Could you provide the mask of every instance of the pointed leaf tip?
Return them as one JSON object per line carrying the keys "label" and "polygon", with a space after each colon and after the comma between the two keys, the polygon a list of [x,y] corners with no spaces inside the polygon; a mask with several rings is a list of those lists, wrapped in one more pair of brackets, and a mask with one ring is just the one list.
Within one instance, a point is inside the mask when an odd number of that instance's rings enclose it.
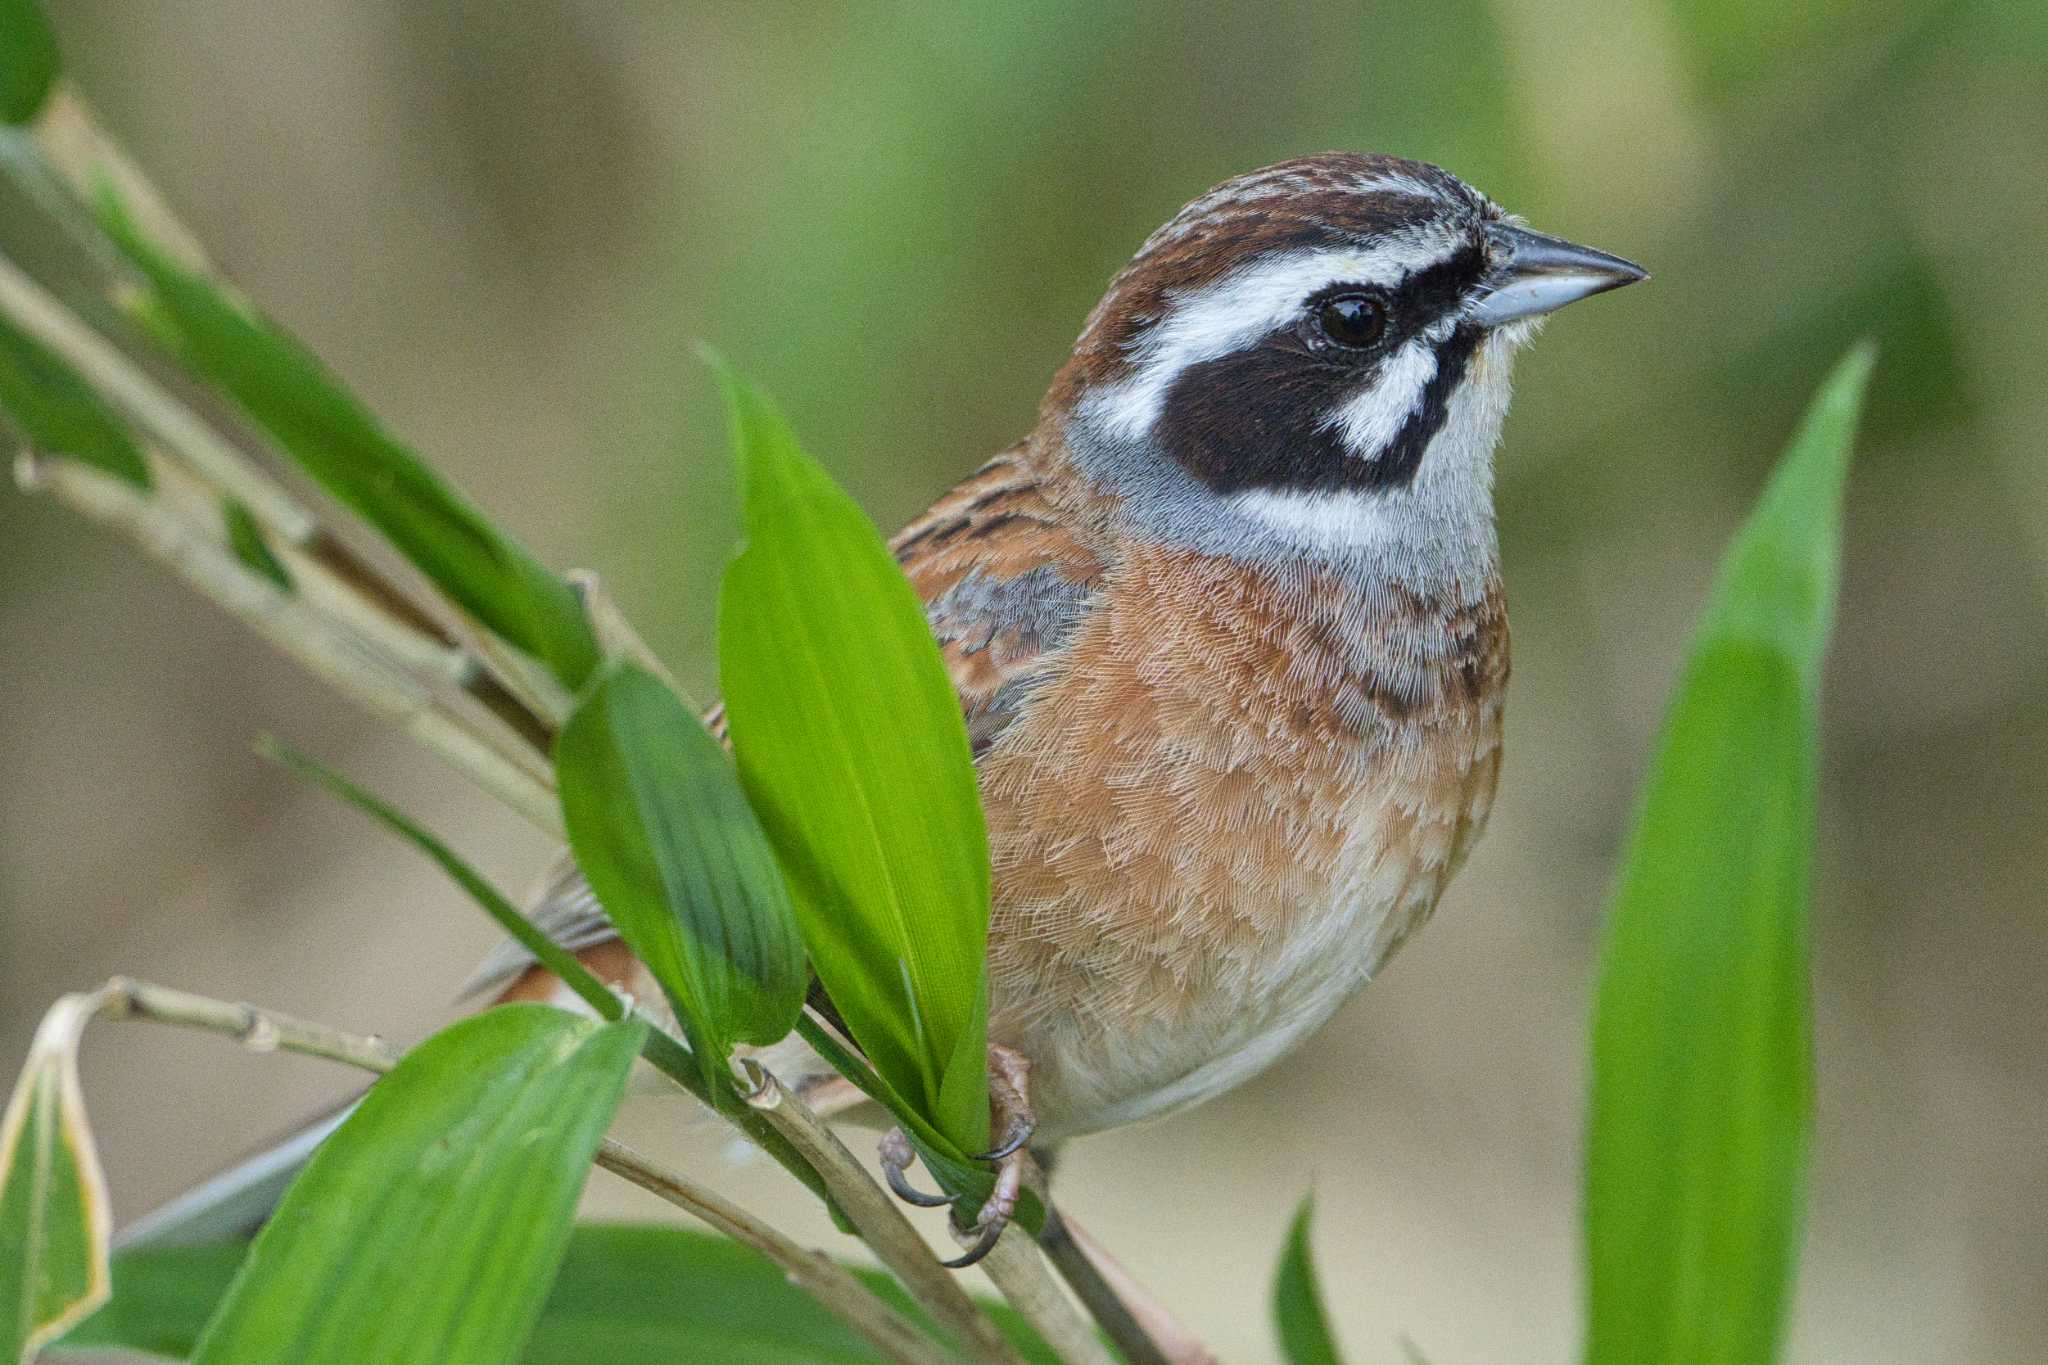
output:
{"label": "pointed leaf tip", "polygon": [[103,1004],[102,994],[64,996],[45,1016],[0,1123],[0,1360],[26,1360],[104,1303],[110,1292],[111,1217],[105,1179],[86,1118],[77,1067],[78,1046],[85,1026]]}
{"label": "pointed leaf tip", "polygon": [[725,573],[719,611],[721,679],[740,776],[787,877],[814,966],[836,1008],[882,1077],[961,1152],[980,1150],[987,1141],[985,957],[991,888],[987,840],[961,706],[918,597],[869,518],[801,447],[771,402],[729,371],[725,380],[744,495],[744,545]]}
{"label": "pointed leaf tip", "polygon": [[1328,1317],[1313,1261],[1310,1239],[1314,1197],[1305,1195],[1291,1221],[1272,1288],[1272,1312],[1284,1359],[1291,1365],[1341,1365],[1342,1361]]}
{"label": "pointed leaf tip", "polygon": [[1670,705],[1608,919],[1597,992],[1586,1166],[1585,1236],[1588,1265],[1587,1362],[1735,1365],[1774,1359],[1781,1336],[1801,1227],[1813,1101],[1810,941],[1820,669],[1834,612],[1844,484],[1854,427],[1874,355],[1857,347],[1824,383],[1752,515],[1728,549]]}

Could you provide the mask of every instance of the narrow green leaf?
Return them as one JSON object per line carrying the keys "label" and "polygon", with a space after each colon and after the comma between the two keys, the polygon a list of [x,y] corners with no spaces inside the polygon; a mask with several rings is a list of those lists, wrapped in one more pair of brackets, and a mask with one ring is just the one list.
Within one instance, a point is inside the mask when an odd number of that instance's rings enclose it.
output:
{"label": "narrow green leaf", "polygon": [[1341,1358],[1327,1316],[1312,1258],[1310,1236],[1313,1208],[1313,1197],[1305,1197],[1295,1211],[1275,1277],[1272,1293],[1272,1312],[1284,1359],[1291,1365],[1341,1365]]}
{"label": "narrow green leaf", "polygon": [[708,1086],[725,1087],[727,1058],[734,1041],[768,1045],[788,1035],[802,1007],[809,978],[794,912],[772,851],[722,747],[664,683],[639,665],[614,661],[601,672],[557,738],[555,760],[566,827],[577,862],[621,936],[657,979],[688,1031]]}
{"label": "narrow green leaf", "polygon": [[36,0],[0,0],[0,123],[19,124],[31,121],[40,111],[56,81],[61,66],[55,35]]}
{"label": "narrow green leaf", "polygon": [[510,643],[539,659],[572,691],[580,688],[599,660],[598,649],[571,587],[544,566],[379,424],[302,345],[206,279],[186,269],[145,239],[106,185],[101,187],[99,210],[104,227],[149,282],[131,302],[134,314],[168,350],[239,405],[274,441],[332,494],[370,522],[452,600]]}
{"label": "narrow green leaf", "polygon": [[571,955],[539,930],[517,907],[439,839],[382,800],[316,760],[275,739],[265,738],[258,743],[258,753],[298,776],[320,786],[366,814],[411,844],[436,864],[547,969],[572,988],[601,1017],[613,1021],[624,1015],[622,1002]]}
{"label": "narrow green leaf", "polygon": [[[723,1365],[783,1365],[787,1362],[871,1362],[880,1358],[764,1259],[733,1242],[680,1226],[649,1224],[589,1224],[577,1226],[533,1333],[519,1359],[527,1365],[672,1365],[680,1361],[716,1361]],[[224,1292],[243,1254],[242,1244],[117,1254],[113,1262],[114,1295],[107,1307],[65,1337],[63,1349],[127,1347],[175,1357],[189,1356],[206,1315]],[[984,1305],[999,1327],[1033,1365],[1057,1365],[1058,1358],[1014,1311],[999,1302]],[[885,1274],[856,1270],[879,1294],[922,1323],[919,1310]]]}
{"label": "narrow green leaf", "polygon": [[46,1015],[0,1123],[0,1361],[25,1360],[105,1301],[109,1292],[110,1216],[104,1178],[86,1120],[76,1064],[81,1033],[98,1005],[98,997],[75,995],[60,1000]]}
{"label": "narrow green leaf", "polygon": [[286,592],[294,591],[294,583],[288,570],[270,549],[254,516],[244,503],[229,497],[221,505],[229,537],[230,548],[242,562]]}
{"label": "narrow green leaf", "polygon": [[745,500],[745,544],[725,575],[720,602],[721,677],[740,775],[789,879],[812,962],[835,1005],[875,1067],[961,1151],[977,1151],[987,1140],[985,973],[990,878],[987,841],[961,709],[921,606],[871,522],[801,448],[766,398],[721,366]]}
{"label": "narrow green leaf", "polygon": [[1608,922],[1595,1019],[1586,1203],[1590,1362],[1752,1365],[1775,1358],[1799,1242],[1813,1093],[1809,968],[1819,677],[1835,600],[1842,495],[1857,412],[1873,357],[1859,349],[1826,382],[1758,507],[1726,556],[1670,707]]}
{"label": "narrow green leaf", "polygon": [[147,491],[153,481],[143,454],[125,425],[102,405],[96,394],[70,367],[16,327],[8,318],[0,315],[0,409],[28,443],[39,451],[79,459]]}
{"label": "narrow green leaf", "polygon": [[[384,825],[439,865],[505,932],[520,943],[536,961],[568,986],[602,1019],[617,1020],[626,1013],[621,999],[574,956],[546,936],[514,904],[463,861],[452,849],[394,808],[322,764],[271,738],[258,744],[264,757],[323,787]],[[643,1049],[650,1063],[710,1104],[716,1104],[724,1093],[700,1083],[701,1063],[665,1030],[649,1029]],[[784,1137],[759,1116],[743,1108],[731,1115],[748,1136],[802,1183],[830,1205],[830,1196],[817,1173],[804,1162]]]}
{"label": "narrow green leaf", "polygon": [[518,1359],[567,1244],[575,1206],[646,1029],[642,1022],[604,1023],[542,1005],[510,1005],[464,1020],[421,1044],[372,1087],[355,1113],[320,1149],[258,1237],[195,1352],[202,1365],[434,1360],[439,1365],[491,1365]]}

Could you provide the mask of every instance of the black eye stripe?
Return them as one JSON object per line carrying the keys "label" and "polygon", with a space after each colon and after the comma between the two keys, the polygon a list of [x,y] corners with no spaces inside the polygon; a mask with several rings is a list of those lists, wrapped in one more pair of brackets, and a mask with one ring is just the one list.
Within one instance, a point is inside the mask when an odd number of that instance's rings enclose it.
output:
{"label": "black eye stripe", "polygon": [[1310,319],[1329,300],[1356,293],[1383,301],[1389,318],[1388,338],[1410,338],[1462,305],[1485,272],[1487,263],[1483,249],[1476,243],[1468,243],[1446,259],[1409,275],[1393,289],[1361,282],[1335,282],[1316,291],[1304,304]]}
{"label": "black eye stripe", "polygon": [[1485,272],[1487,263],[1483,249],[1477,242],[1469,242],[1449,257],[1409,276],[1392,293],[1392,306],[1397,325],[1412,333],[1439,319],[1447,312],[1460,305]]}
{"label": "black eye stripe", "polygon": [[[1365,459],[1345,445],[1341,435],[1318,420],[1371,369],[1344,371],[1303,365],[1299,354],[1264,346],[1188,367],[1169,390],[1155,436],[1164,450],[1210,488],[1226,495],[1255,489],[1380,491],[1405,487],[1414,479],[1429,444],[1448,418],[1450,403],[1484,334],[1482,329],[1463,324],[1434,348],[1436,369],[1398,433],[1384,449]],[[1344,388],[1332,388],[1335,377],[1345,375]]]}

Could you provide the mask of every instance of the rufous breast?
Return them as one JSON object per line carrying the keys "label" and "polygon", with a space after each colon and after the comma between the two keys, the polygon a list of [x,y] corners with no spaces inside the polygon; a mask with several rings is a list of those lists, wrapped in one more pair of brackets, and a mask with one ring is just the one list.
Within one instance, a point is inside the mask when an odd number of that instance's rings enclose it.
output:
{"label": "rufous breast", "polygon": [[1034,1098],[1044,1134],[1056,1138],[1171,1111],[1229,1087],[1268,1064],[1325,1020],[1427,916],[1485,820],[1498,776],[1509,636],[1498,582],[1485,583],[1467,600],[1431,601],[1383,583],[1371,590],[1307,568],[1282,572],[1140,541],[1107,568],[1091,610],[980,763],[997,886],[991,962],[992,1037],[1034,1059]]}

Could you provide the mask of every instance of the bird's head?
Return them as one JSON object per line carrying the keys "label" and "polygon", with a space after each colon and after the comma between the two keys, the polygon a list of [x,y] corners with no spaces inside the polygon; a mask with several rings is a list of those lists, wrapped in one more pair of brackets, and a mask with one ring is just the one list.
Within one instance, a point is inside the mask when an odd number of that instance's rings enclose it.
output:
{"label": "bird's head", "polygon": [[1492,562],[1491,455],[1508,399],[1510,355],[1547,313],[1575,300],[1645,278],[1643,270],[1619,258],[1530,231],[1477,191],[1439,167],[1390,157],[1331,153],[1281,163],[1229,180],[1192,202],[1152,236],[1108,288],[1046,400],[1082,470],[1122,494],[1143,525],[1224,552],[1389,559],[1467,579],[1476,555]]}

